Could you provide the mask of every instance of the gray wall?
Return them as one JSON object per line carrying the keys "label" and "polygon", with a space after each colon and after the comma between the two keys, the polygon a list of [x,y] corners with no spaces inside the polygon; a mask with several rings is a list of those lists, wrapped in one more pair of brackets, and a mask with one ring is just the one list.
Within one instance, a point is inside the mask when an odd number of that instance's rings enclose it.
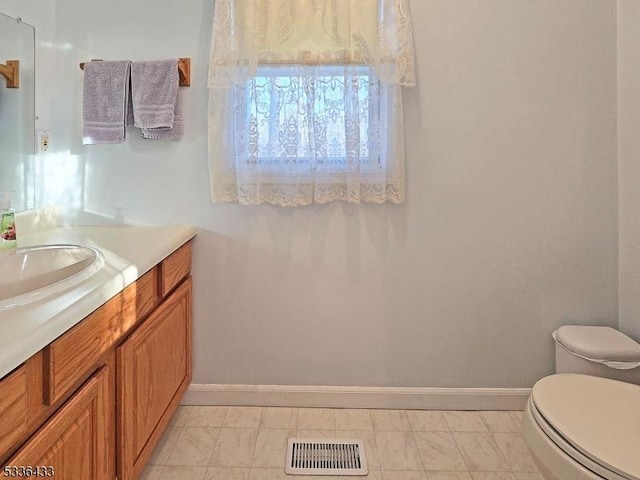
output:
{"label": "gray wall", "polygon": [[620,235],[619,316],[620,329],[640,341],[640,152],[640,3],[636,0],[619,0],[619,142],[620,223]]}
{"label": "gray wall", "polygon": [[[120,220],[165,224],[190,222],[199,228],[194,260],[195,300],[195,383],[402,386],[526,387],[553,369],[552,330],[565,323],[617,324],[617,269],[616,2],[597,0],[411,0],[419,71],[419,86],[405,92],[409,200],[404,205],[363,206],[335,205],[295,209],[210,204],[206,152],[206,66],[210,35],[211,1],[57,0],[55,19],[59,54],[55,113],[60,122],[58,160],[77,166],[64,191],[81,197],[85,211]],[[186,137],[177,143],[144,142],[132,136],[121,146],[81,147],[79,137],[80,74],[76,63],[89,59],[149,59],[191,55],[194,69],[193,86],[185,91]]]}

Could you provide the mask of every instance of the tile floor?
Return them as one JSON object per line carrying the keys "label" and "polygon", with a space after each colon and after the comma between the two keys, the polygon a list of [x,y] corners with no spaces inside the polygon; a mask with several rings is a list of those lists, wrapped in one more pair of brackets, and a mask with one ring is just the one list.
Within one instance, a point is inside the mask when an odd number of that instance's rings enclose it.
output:
{"label": "tile floor", "polygon": [[478,412],[312,409],[257,407],[180,407],[142,475],[141,480],[293,480],[322,480],[355,479],[364,477],[291,477],[284,474],[285,452],[288,438],[292,436],[315,438],[364,438],[369,467],[369,480],[543,480],[528,452],[520,431],[521,412]]}

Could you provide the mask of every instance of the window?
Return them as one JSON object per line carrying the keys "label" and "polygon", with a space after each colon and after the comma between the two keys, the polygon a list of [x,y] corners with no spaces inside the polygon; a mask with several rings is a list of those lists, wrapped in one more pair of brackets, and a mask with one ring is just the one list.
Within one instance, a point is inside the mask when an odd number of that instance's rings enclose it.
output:
{"label": "window", "polygon": [[345,75],[345,67],[326,66],[314,68],[315,73],[303,75],[296,67],[279,66],[275,67],[260,67],[256,76],[249,79],[245,85],[246,114],[242,120],[246,123],[241,128],[249,133],[246,143],[246,157],[250,165],[276,169],[289,164],[304,165],[317,172],[323,169],[346,170],[355,166],[353,161],[356,156],[360,165],[370,168],[380,166],[379,141],[379,128],[385,128],[379,121],[381,108],[380,83],[372,70],[366,67],[355,68],[352,75]]}
{"label": "window", "polygon": [[415,85],[415,65],[408,0],[216,0],[209,67],[209,166],[212,200],[216,202],[236,202],[249,205],[267,203],[285,206],[298,206],[335,201],[385,203],[401,203],[405,196],[404,139],[401,87]]}

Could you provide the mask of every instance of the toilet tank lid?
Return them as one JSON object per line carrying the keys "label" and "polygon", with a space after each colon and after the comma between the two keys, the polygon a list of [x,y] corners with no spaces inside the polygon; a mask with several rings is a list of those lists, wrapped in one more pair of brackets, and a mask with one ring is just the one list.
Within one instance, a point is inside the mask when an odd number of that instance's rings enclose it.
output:
{"label": "toilet tank lid", "polygon": [[599,362],[640,362],[640,344],[621,332],[613,328],[604,326],[585,326],[567,325],[559,328],[552,334],[555,341],[579,356]]}

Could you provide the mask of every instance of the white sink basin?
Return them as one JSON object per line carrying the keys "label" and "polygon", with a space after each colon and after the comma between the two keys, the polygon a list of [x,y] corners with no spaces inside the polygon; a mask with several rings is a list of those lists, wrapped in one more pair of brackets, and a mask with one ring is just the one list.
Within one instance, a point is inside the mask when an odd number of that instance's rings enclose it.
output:
{"label": "white sink basin", "polygon": [[48,245],[44,246],[27,247],[0,253],[0,311],[5,310],[33,302],[67,289],[90,277],[103,267],[104,259],[101,253],[94,248],[75,245]]}

